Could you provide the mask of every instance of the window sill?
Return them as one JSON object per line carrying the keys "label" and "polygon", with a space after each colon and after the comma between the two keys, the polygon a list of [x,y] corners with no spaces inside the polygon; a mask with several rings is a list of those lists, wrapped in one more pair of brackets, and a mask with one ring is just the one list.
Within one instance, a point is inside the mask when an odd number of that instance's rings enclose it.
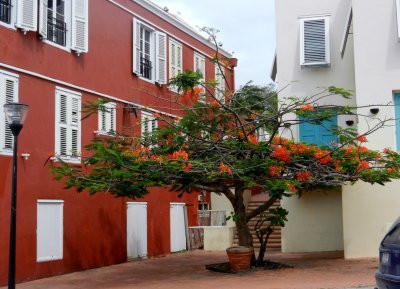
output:
{"label": "window sill", "polygon": [[94,133],[96,136],[103,137],[115,138],[116,136],[116,134],[110,133],[106,131],[101,131],[97,130],[99,131],[94,131]]}
{"label": "window sill", "polygon": [[70,53],[73,51],[67,46],[62,46],[56,43],[51,41],[44,38],[42,40],[43,42],[52,46],[68,52]]}
{"label": "window sill", "polygon": [[60,160],[65,163],[74,164],[81,164],[81,159],[80,157],[76,158],[74,158],[63,156],[55,156],[49,159],[54,162],[60,162]]}
{"label": "window sill", "polygon": [[0,26],[13,30],[17,30],[17,26],[16,28],[15,23],[8,24],[4,22],[0,21]]}
{"label": "window sill", "polygon": [[62,256],[59,256],[55,257],[45,257],[39,258],[37,259],[37,263],[47,262],[54,261],[62,260],[63,258]]}
{"label": "window sill", "polygon": [[13,154],[12,150],[2,150],[4,151],[0,151],[0,156],[7,156],[12,157],[13,155]]}

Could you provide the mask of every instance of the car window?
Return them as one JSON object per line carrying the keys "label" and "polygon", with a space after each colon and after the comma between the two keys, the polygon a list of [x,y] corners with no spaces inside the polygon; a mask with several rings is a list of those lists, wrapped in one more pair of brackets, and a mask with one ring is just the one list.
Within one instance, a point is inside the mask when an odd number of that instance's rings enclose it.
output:
{"label": "car window", "polygon": [[397,225],[395,229],[390,232],[391,233],[387,235],[383,241],[384,246],[385,245],[390,244],[396,244],[400,245],[400,225]]}

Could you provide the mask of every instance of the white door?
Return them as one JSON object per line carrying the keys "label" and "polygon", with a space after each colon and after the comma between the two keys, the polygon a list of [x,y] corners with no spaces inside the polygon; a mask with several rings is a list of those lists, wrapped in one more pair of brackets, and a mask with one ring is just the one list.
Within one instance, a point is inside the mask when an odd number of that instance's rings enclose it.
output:
{"label": "white door", "polygon": [[187,249],[186,244],[186,232],[185,209],[185,203],[170,203],[170,224],[171,246],[171,252],[177,252],[182,251]]}
{"label": "white door", "polygon": [[127,249],[128,259],[146,257],[147,255],[147,203],[139,202],[127,202]]}

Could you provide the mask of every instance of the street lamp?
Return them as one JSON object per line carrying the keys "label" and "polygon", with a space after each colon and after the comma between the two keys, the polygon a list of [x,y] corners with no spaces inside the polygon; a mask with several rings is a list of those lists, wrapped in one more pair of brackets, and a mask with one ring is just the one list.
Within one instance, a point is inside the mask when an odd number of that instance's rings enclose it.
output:
{"label": "street lamp", "polygon": [[17,176],[17,154],[18,136],[22,128],[27,116],[28,112],[28,105],[17,103],[10,103],[4,105],[4,110],[7,121],[10,129],[14,137],[13,156],[12,186],[11,205],[10,232],[9,257],[9,268],[8,285],[8,289],[15,289],[16,254],[16,210]]}

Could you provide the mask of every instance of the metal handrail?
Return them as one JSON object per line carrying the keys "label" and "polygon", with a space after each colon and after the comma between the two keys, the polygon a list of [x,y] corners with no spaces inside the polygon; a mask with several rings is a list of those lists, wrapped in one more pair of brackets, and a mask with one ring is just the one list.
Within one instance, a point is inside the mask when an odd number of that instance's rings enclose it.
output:
{"label": "metal handrail", "polygon": [[49,16],[48,15],[47,28],[47,39],[53,42],[63,46],[66,46],[66,40],[67,26],[65,22],[53,17]]}
{"label": "metal handrail", "polygon": [[143,57],[141,57],[140,68],[140,72],[143,77],[149,79],[151,79],[152,62],[149,60]]}

